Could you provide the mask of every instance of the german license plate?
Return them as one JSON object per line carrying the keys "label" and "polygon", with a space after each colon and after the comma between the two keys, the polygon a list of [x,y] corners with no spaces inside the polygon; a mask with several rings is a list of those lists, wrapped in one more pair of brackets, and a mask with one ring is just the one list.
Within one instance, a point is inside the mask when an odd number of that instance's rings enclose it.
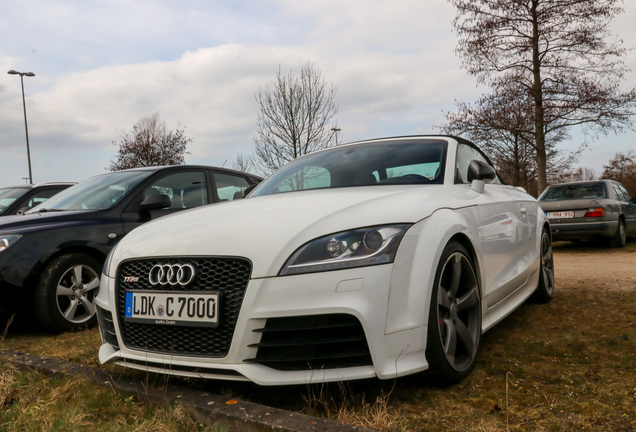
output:
{"label": "german license plate", "polygon": [[557,212],[549,212],[547,213],[548,219],[565,218],[574,218],[574,212],[572,211],[561,211]]}
{"label": "german license plate", "polygon": [[124,321],[161,325],[208,327],[215,327],[219,325],[219,308],[220,298],[219,293],[166,292],[148,291],[126,291]]}

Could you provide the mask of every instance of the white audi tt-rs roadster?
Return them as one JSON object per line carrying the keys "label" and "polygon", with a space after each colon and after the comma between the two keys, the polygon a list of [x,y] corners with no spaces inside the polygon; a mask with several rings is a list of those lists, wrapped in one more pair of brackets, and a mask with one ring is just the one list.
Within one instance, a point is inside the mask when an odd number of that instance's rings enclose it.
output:
{"label": "white audi tt-rs roadster", "polygon": [[244,198],[191,210],[156,220],[135,229],[118,243],[106,260],[96,305],[102,339],[99,358],[102,363],[113,362],[127,367],[175,375],[231,380],[249,380],[262,385],[302,384],[376,377],[384,380],[425,371],[441,383],[457,383],[471,372],[478,354],[481,335],[531,297],[540,302],[550,301],[555,287],[550,227],[536,200],[521,189],[503,184],[488,158],[472,142],[450,136],[407,136],[358,142],[315,152],[292,161],[262,182]]}

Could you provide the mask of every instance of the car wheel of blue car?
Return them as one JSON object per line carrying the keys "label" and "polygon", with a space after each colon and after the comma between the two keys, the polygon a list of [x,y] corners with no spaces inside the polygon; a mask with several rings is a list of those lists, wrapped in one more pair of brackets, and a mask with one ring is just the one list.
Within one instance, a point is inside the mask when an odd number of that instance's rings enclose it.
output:
{"label": "car wheel of blue car", "polygon": [[46,329],[56,332],[88,327],[96,323],[95,302],[99,287],[100,265],[98,261],[86,254],[65,254],[56,258],[48,264],[42,273],[35,290],[33,303],[36,320]]}
{"label": "car wheel of blue car", "polygon": [[468,252],[460,243],[452,241],[444,249],[437,270],[433,288],[429,315],[426,357],[430,367],[429,374],[432,380],[444,385],[457,383],[469,375],[474,367],[480,343],[481,331],[481,299],[479,285],[472,260]]}

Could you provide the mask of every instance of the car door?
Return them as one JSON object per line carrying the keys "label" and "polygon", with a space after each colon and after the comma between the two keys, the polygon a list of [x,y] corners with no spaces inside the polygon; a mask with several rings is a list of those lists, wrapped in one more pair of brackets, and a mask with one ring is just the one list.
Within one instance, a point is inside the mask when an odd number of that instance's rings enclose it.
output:
{"label": "car door", "polygon": [[[485,186],[483,193],[476,199],[480,222],[478,230],[479,244],[482,250],[482,261],[481,266],[484,277],[482,284],[483,295],[488,308],[492,308],[522,286],[529,279],[531,267],[537,258],[536,245],[536,225],[538,205],[532,197],[517,188],[501,184],[500,180],[496,179]],[[460,144],[458,151],[458,178],[467,184],[468,174],[468,166],[471,160],[477,160],[492,166],[488,160],[476,149],[468,145]]]}
{"label": "car door", "polygon": [[627,235],[632,235],[636,234],[636,204],[624,186],[620,183],[613,183],[614,188],[618,199],[619,199],[622,212],[625,218]]}
{"label": "car door", "polygon": [[529,270],[536,259],[536,218],[538,206],[513,187],[499,184],[488,184],[484,190],[485,203],[478,205],[478,211],[480,219],[480,240],[483,252],[484,268],[486,279],[484,286],[487,306],[493,307],[525,284],[530,275]]}

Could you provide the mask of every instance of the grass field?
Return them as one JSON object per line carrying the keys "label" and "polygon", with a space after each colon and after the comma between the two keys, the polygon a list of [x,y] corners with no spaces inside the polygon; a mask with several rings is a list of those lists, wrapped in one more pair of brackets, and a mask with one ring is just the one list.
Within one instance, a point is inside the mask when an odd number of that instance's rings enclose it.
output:
{"label": "grass field", "polygon": [[[393,381],[372,380],[307,387],[263,388],[247,383],[192,381],[190,385],[252,401],[385,431],[635,431],[636,425],[636,289],[600,291],[591,286],[583,288],[561,281],[553,301],[544,305],[527,303],[483,337],[481,350],[476,367],[471,376],[459,385],[443,388],[433,386],[420,376],[403,378]],[[161,407],[114,393],[82,379],[55,379],[32,372],[18,370],[2,360],[0,380],[0,430],[14,431],[33,430],[153,430],[204,430],[180,407]],[[99,341],[97,329],[54,336],[10,331],[3,338],[2,347],[98,367],[96,357]]]}

